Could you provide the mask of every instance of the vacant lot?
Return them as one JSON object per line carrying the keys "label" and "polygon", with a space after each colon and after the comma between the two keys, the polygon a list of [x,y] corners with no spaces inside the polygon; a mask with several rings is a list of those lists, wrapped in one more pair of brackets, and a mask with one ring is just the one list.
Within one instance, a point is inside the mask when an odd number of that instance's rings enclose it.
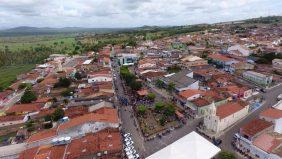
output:
{"label": "vacant lot", "polygon": [[0,70],[0,87],[5,88],[9,87],[12,83],[12,82],[16,80],[16,76],[22,73],[28,72],[29,71],[34,68],[35,65],[24,65],[20,66],[13,66],[1,67]]}
{"label": "vacant lot", "polygon": [[50,36],[46,35],[47,36],[30,36],[10,37],[1,37],[0,40],[0,50],[4,50],[6,48],[13,52],[23,50],[29,50],[38,46],[40,46],[53,47],[56,51],[67,50],[73,50],[75,46],[75,38],[70,36],[71,37],[59,35],[53,36],[55,35]]}

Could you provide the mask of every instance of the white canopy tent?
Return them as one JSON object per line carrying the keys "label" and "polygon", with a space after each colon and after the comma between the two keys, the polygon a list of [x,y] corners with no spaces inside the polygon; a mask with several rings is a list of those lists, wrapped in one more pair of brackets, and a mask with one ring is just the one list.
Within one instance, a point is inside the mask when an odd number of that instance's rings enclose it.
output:
{"label": "white canopy tent", "polygon": [[193,132],[190,133],[164,148],[156,152],[150,156],[145,159],[210,159],[220,152],[221,150],[213,144],[197,133],[193,131]]}

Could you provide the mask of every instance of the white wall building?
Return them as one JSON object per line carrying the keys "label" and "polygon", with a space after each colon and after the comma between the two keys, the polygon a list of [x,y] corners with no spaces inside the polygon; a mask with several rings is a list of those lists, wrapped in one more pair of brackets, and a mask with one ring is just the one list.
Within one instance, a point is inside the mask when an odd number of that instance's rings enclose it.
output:
{"label": "white wall building", "polygon": [[216,133],[222,131],[233,124],[237,121],[242,118],[248,114],[249,105],[245,106],[240,105],[237,101],[236,103],[228,103],[221,105],[217,107],[213,106],[214,107],[210,107],[210,110],[209,115],[205,116],[204,121],[204,126],[207,128],[205,129],[211,130]]}

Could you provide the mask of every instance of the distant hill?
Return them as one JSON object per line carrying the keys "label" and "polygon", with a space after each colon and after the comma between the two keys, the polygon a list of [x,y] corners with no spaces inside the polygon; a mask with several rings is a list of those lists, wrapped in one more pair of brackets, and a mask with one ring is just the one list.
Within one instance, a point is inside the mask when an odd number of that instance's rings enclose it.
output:
{"label": "distant hill", "polygon": [[[151,31],[155,30],[155,31],[159,30],[176,29],[176,30],[180,28],[190,27],[190,25],[184,26],[149,26],[145,25],[141,27],[129,28],[88,28],[76,27],[54,28],[45,27],[39,28],[35,27],[23,26],[8,29],[0,30],[0,37],[8,36],[13,36],[34,35],[43,35],[64,34],[70,34],[89,33],[94,33],[98,34],[107,33],[111,33],[128,31],[132,32],[137,31]],[[254,24],[258,23],[267,24],[282,23],[282,16],[271,16],[267,17],[262,17],[244,20],[215,23],[222,25],[235,23],[239,24],[246,23],[251,24],[249,23],[254,23]],[[206,26],[209,24],[199,24],[197,25],[192,25],[195,26]]]}
{"label": "distant hill", "polygon": [[269,16],[267,17],[263,17],[255,18],[244,20],[244,22],[249,23],[256,23],[267,24],[278,23],[282,23],[282,16]]}
{"label": "distant hill", "polygon": [[92,33],[98,33],[96,34],[103,33],[108,33],[125,30],[128,28],[86,28],[74,27],[56,28],[43,27],[41,28],[25,26],[21,26],[19,27],[2,30],[0,30],[0,36],[14,36],[33,35],[43,35],[62,34],[83,33],[87,32]]}

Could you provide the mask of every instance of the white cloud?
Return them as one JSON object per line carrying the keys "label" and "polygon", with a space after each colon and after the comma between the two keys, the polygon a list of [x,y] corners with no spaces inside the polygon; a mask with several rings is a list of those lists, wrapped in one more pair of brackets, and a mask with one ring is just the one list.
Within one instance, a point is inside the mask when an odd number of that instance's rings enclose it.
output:
{"label": "white cloud", "polygon": [[126,27],[146,25],[179,25],[201,23],[210,23],[222,21],[242,19],[251,17],[266,16],[270,14],[281,15],[282,1],[280,0],[66,0],[0,0],[0,11],[1,20],[0,27],[9,27],[25,25],[28,26],[45,26],[56,27],[75,26],[98,27]]}

